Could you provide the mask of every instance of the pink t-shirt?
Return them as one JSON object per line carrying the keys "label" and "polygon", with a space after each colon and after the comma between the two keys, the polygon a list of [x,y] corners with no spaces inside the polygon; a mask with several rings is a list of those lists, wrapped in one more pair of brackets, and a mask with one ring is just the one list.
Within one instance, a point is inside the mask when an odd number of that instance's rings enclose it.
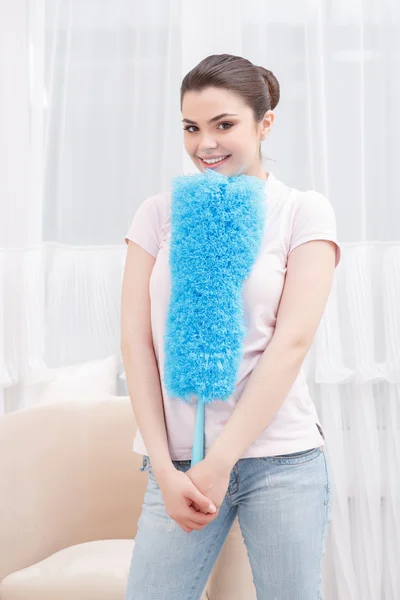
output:
{"label": "pink t-shirt", "polygon": [[[299,191],[289,187],[277,179],[270,172],[265,184],[267,208],[266,225],[261,250],[250,275],[244,282],[243,293],[244,320],[246,328],[246,335],[243,342],[243,356],[237,376],[236,390],[227,401],[216,401],[206,405],[205,440],[206,452],[211,448],[233,411],[258,360],[266,348],[274,333],[278,308],[284,284],[288,256],[294,248],[311,240],[330,240],[336,243],[336,265],[340,262],[341,251],[337,244],[335,215],[332,206],[326,197],[315,191]],[[156,258],[150,281],[151,319],[153,342],[160,375],[170,452],[172,460],[189,460],[191,456],[197,403],[188,404],[168,395],[163,383],[164,373],[164,336],[170,293],[170,281],[169,258],[171,192],[162,192],[146,199],[137,210],[125,239],[134,241]],[[324,445],[324,434],[302,370],[301,370],[283,404],[263,432],[247,449],[242,458],[278,455],[296,452]],[[142,454],[148,454],[141,434],[138,430],[133,445],[133,451]],[[264,401],[268,402],[268,387]]]}

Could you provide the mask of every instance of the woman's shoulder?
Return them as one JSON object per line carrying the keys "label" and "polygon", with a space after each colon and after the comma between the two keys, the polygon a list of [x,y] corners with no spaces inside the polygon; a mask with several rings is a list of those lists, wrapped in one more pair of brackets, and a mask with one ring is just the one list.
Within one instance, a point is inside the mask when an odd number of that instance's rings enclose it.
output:
{"label": "woman's shoulder", "polygon": [[336,267],[340,261],[341,251],[337,239],[336,218],[334,209],[332,204],[326,195],[313,189],[302,190],[282,184],[285,201],[281,203],[282,223],[281,227],[286,233],[285,237],[289,253],[298,246],[306,242],[314,240],[326,240],[333,241],[336,245]]}
{"label": "woman's shoulder", "polygon": [[148,209],[151,213],[155,228],[157,232],[157,236],[159,243],[159,248],[169,236],[170,232],[170,220],[171,198],[171,190],[165,189],[146,198],[143,204],[147,202]]}
{"label": "woman's shoulder", "polygon": [[320,214],[333,215],[334,212],[332,203],[326,195],[314,189],[302,189],[291,186],[276,178],[273,174],[272,176],[270,186],[276,199],[276,203],[281,205],[282,212],[289,213],[295,218],[297,216],[303,216]]}
{"label": "woman's shoulder", "polygon": [[140,208],[144,211],[147,212],[151,219],[155,221],[157,227],[161,229],[165,221],[169,219],[171,199],[171,194],[170,190],[164,190],[155,193],[146,197],[143,201]]}
{"label": "woman's shoulder", "polygon": [[161,212],[166,210],[166,209],[170,203],[171,197],[171,191],[165,189],[148,196],[143,200],[142,204],[145,205],[145,204],[150,208],[154,209]]}

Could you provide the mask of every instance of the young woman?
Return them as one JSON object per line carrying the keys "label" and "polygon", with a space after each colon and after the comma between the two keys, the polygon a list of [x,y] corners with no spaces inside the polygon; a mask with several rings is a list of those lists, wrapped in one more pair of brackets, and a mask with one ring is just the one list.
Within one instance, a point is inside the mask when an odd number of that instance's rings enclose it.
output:
{"label": "young woman", "polygon": [[235,393],[226,402],[218,401],[206,405],[206,458],[190,468],[196,406],[168,397],[163,381],[165,324],[170,293],[169,251],[171,195],[169,191],[147,198],[138,209],[125,239],[128,245],[123,284],[121,315],[121,346],[130,396],[138,427],[133,449],[144,456],[142,469],[150,473],[133,553],[125,600],[198,600],[233,522],[237,515],[249,556],[258,599],[263,600],[309,600],[321,598],[321,566],[331,514],[331,480],[324,448],[324,435],[301,368],[326,305],[340,253],[336,238],[335,216],[329,200],[318,192],[294,190],[263,169],[260,147],[271,129],[280,94],[279,84],[273,73],[240,57],[214,54],[201,61],[182,81],[181,96],[185,149],[200,173],[211,168],[226,176],[251,175],[264,180],[267,209],[266,226],[260,254],[243,288],[243,302],[246,325],[243,354]]}

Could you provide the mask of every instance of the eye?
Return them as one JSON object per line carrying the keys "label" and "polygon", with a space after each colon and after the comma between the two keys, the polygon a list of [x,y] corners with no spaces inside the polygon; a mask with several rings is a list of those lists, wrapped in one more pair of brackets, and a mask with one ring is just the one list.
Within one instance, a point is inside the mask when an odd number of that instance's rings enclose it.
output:
{"label": "eye", "polygon": [[[224,131],[229,129],[234,125],[231,123],[227,122],[223,122],[218,125],[218,128],[220,128],[220,126],[228,126],[221,129]],[[198,130],[197,126],[191,125],[189,125],[184,127],[184,130],[189,132],[190,133],[194,133],[194,131],[192,131],[193,128],[197,130]]]}
{"label": "eye", "polygon": [[224,128],[223,130],[231,129],[230,128],[234,125],[231,123],[227,122],[223,122],[218,125],[228,125],[228,128]]}
{"label": "eye", "polygon": [[185,132],[186,131],[190,131],[188,132],[193,133],[193,132],[189,130],[194,127],[197,129],[197,127],[193,125],[191,125],[184,127]]}

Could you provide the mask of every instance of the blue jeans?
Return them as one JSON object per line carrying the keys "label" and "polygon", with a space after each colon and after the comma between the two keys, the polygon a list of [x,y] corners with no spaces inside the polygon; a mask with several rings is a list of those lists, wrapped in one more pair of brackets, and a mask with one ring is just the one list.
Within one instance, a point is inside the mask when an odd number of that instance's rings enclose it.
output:
{"label": "blue jeans", "polygon": [[[160,489],[154,477],[148,457],[144,457],[142,470],[148,470],[149,477],[129,572],[125,600],[199,600],[220,551],[237,515],[247,549],[258,600],[321,600],[321,568],[332,508],[330,484],[330,472],[323,447],[312,449],[280,456],[240,459],[231,471],[229,487],[217,518],[201,530],[185,533],[166,512]],[[173,461],[177,469],[187,471],[190,467],[190,461]]]}

